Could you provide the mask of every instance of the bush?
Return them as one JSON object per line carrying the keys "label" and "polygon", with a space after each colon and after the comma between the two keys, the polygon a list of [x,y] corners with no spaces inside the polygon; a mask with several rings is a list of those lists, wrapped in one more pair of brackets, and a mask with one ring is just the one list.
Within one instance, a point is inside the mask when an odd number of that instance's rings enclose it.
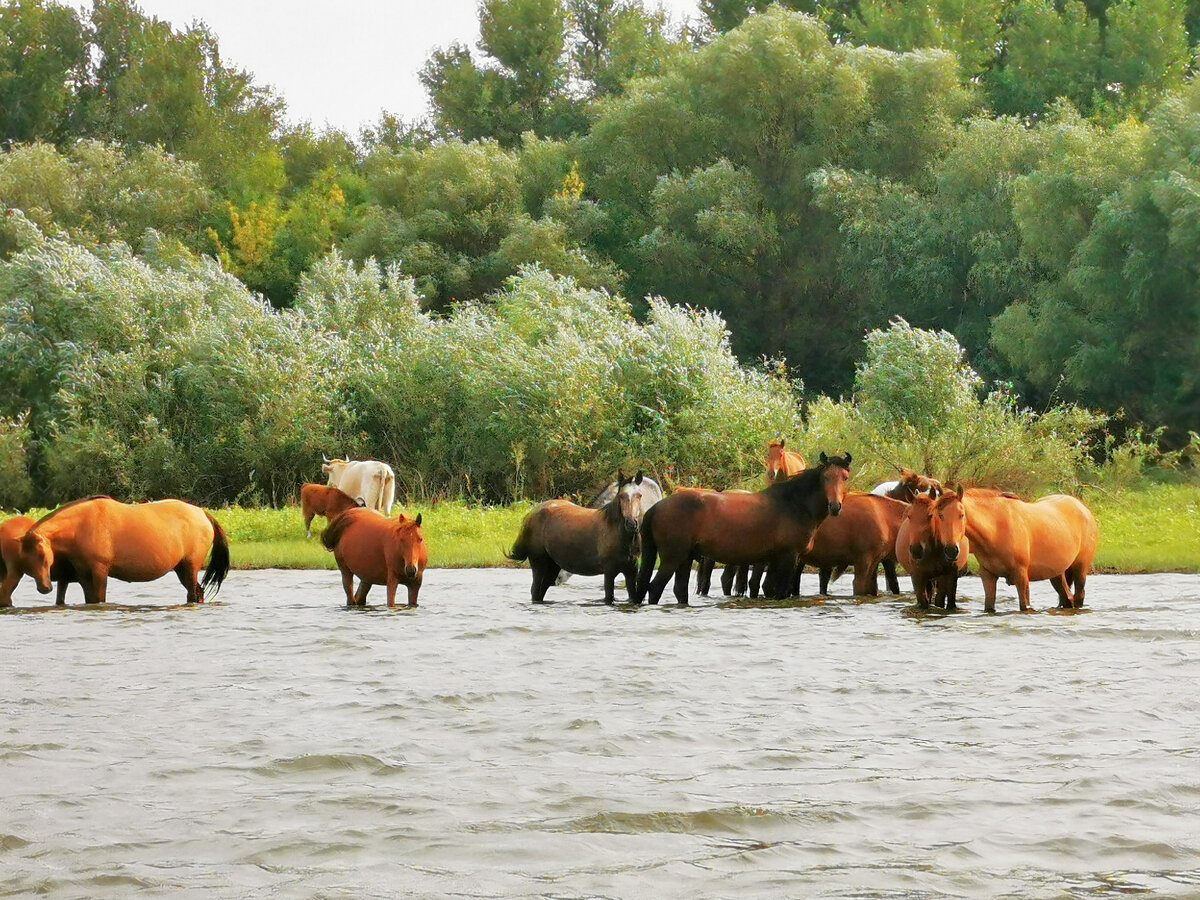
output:
{"label": "bush", "polygon": [[966,361],[964,352],[951,334],[917,329],[898,317],[887,330],[873,330],[866,336],[867,356],[856,372],[854,397],[849,401],[818,400],[809,406],[804,449],[834,447],[853,451],[856,462],[856,478],[861,486],[894,478],[899,466],[913,468],[948,483],[993,486],[1028,494],[1046,488],[1075,489],[1092,468],[1093,437],[1107,419],[1074,406],[1057,406],[1041,414],[1020,407],[1015,398],[1003,388],[985,392],[982,381]]}

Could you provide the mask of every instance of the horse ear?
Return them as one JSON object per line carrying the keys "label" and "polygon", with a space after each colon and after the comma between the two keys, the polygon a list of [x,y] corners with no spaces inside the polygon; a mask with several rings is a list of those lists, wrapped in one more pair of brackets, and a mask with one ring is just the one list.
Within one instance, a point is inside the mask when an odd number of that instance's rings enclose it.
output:
{"label": "horse ear", "polygon": [[618,486],[622,485],[628,482],[624,474],[622,469],[619,468],[617,474],[617,480]]}
{"label": "horse ear", "polygon": [[819,461],[822,466],[828,463],[828,458],[825,452],[821,451],[819,455]]}
{"label": "horse ear", "polygon": [[422,523],[422,513],[418,513],[415,519],[415,525],[419,527]]}
{"label": "horse ear", "polygon": [[959,498],[962,500],[965,494],[965,489],[961,483],[956,486],[956,492]]}
{"label": "horse ear", "polygon": [[849,470],[852,460],[852,455],[850,452],[846,452],[844,457],[845,461],[845,467]]}
{"label": "horse ear", "polygon": [[636,474],[634,479],[634,483],[639,485],[643,482],[644,478],[644,470],[639,469]]}
{"label": "horse ear", "polygon": [[786,445],[786,439],[781,436],[778,441],[778,445],[782,450]]}

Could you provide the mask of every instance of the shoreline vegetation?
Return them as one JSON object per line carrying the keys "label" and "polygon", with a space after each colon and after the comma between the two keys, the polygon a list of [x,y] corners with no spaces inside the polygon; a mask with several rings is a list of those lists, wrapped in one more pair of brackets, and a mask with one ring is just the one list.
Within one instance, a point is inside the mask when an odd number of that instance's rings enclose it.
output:
{"label": "shoreline vegetation", "polygon": [[[1200,573],[1200,481],[1174,484],[1150,484],[1113,490],[1086,487],[1082,496],[1100,521],[1100,545],[1093,571],[1100,574]],[[431,568],[516,567],[505,558],[525,515],[536,505],[528,500],[505,506],[480,506],[461,501],[447,501],[434,504],[402,507],[407,515],[422,514]],[[321,545],[319,537],[325,526],[324,519],[314,520],[313,539],[306,539],[299,505],[277,508],[230,507],[209,509],[229,535],[234,569],[335,569],[334,556]],[[13,514],[0,512],[0,522]]]}

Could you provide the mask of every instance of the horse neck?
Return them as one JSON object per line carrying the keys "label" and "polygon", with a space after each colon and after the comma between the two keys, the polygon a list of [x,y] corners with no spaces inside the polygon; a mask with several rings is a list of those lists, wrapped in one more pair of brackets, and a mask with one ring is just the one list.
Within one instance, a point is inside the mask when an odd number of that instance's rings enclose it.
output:
{"label": "horse neck", "polygon": [[805,469],[798,475],[770,486],[767,490],[768,495],[781,502],[787,510],[797,517],[804,515],[818,522],[826,517],[828,510],[828,503],[821,488],[823,468]]}
{"label": "horse neck", "polygon": [[989,490],[969,489],[965,493],[962,501],[966,519],[966,536],[969,541],[974,542],[985,539],[995,531],[998,521],[1007,512],[1000,504],[1012,502]]}

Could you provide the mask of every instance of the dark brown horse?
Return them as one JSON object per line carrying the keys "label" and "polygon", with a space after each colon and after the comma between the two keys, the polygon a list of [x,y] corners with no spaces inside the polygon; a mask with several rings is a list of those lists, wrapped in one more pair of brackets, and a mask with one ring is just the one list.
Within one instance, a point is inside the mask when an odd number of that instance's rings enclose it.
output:
{"label": "dark brown horse", "polygon": [[800,578],[804,565],[816,566],[820,575],[820,594],[827,594],[832,571],[854,567],[854,595],[859,596],[878,596],[878,566],[883,565],[888,588],[894,594],[900,594],[896,571],[896,538],[908,507],[900,501],[861,492],[847,493],[840,516],[826,520],[816,531],[811,548],[799,556],[791,592],[798,595]]}
{"label": "dark brown horse", "polygon": [[641,495],[637,485],[618,471],[618,488],[614,498],[599,509],[585,508],[566,500],[552,500],[540,504],[526,517],[508,559],[515,561],[529,561],[533,576],[531,595],[534,603],[543,603],[546,592],[561,571],[582,575],[604,575],[605,603],[615,602],[615,578],[618,573],[624,574],[630,601],[634,599],[637,569],[638,521],[641,516]]}
{"label": "dark brown horse", "polygon": [[[769,562],[767,596],[782,596],[788,588],[797,553],[807,550],[817,528],[827,516],[841,513],[852,456],[829,458],[822,452],[819,465],[757,493],[745,494],[697,489],[683,489],[660,502],[646,514],[642,529],[643,548],[636,603],[647,597],[650,603],[657,603],[667,583],[674,575],[676,600],[686,606],[692,561],[707,556],[718,562],[736,565]],[[659,563],[658,573],[651,578],[656,559]]]}
{"label": "dark brown horse", "polygon": [[[133,505],[123,504],[106,496],[71,502],[38,521],[22,538],[16,564],[20,571],[33,577],[41,594],[50,592],[55,565],[67,563],[80,583],[87,603],[104,603],[108,577],[130,582],[152,581],[174,570],[186,590],[188,603],[204,602],[204,590],[213,585],[218,591],[230,568],[229,544],[222,528],[207,512],[191,504],[173,499]],[[202,584],[197,576],[211,550],[211,558]]]}
{"label": "dark brown horse", "polygon": [[[334,518],[321,537],[323,545],[333,552],[341,573],[348,606],[364,606],[371,586],[386,585],[388,607],[394,607],[397,588],[401,584],[408,588],[408,607],[416,607],[428,556],[421,528],[422,514],[411,519],[402,514],[394,520],[373,509],[351,507]],[[361,580],[357,592],[352,588],[355,575]]]}
{"label": "dark brown horse", "polygon": [[339,515],[349,509],[364,506],[362,499],[353,498],[336,487],[312,483],[306,483],[301,486],[301,508],[307,537],[312,538],[311,525],[313,518],[317,515],[324,516],[329,523]]}
{"label": "dark brown horse", "polygon": [[966,571],[970,546],[966,536],[966,519],[962,502],[962,487],[956,492],[946,492],[935,498],[928,493],[915,496],[902,523],[896,542],[897,559],[911,576],[919,607],[928,608],[931,600],[939,607],[952,611],[956,609],[957,584],[960,574]]}

